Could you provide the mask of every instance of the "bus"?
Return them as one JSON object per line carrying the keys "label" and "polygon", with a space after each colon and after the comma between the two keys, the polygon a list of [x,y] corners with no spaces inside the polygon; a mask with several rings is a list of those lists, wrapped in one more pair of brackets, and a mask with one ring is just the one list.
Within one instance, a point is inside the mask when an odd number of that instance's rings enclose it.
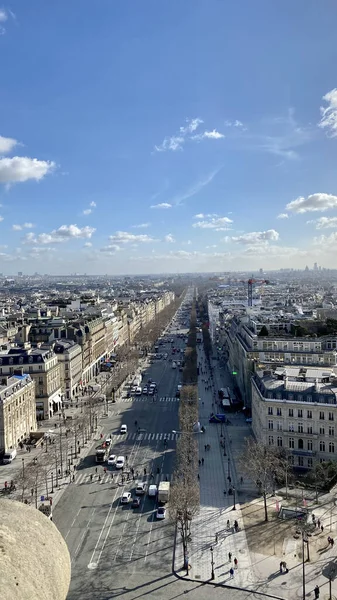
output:
{"label": "bus", "polygon": [[107,460],[108,456],[108,448],[103,446],[98,446],[100,447],[96,448],[96,463],[103,463]]}

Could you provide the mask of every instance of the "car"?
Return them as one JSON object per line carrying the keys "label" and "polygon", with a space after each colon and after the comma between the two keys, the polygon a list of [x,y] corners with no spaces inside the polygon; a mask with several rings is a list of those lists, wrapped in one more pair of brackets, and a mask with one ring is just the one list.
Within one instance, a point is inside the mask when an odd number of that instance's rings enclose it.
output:
{"label": "car", "polygon": [[121,497],[121,501],[120,499],[121,504],[128,504],[131,500],[132,496],[130,492],[124,492],[122,496]]}
{"label": "car", "polygon": [[110,465],[111,466],[116,464],[116,457],[117,459],[116,455],[112,454],[108,457],[108,465]]}
{"label": "car", "polygon": [[124,467],[125,463],[125,457],[123,456],[118,456],[116,462],[116,468],[118,469],[122,469]]}
{"label": "car", "polygon": [[246,418],[246,423],[252,423],[252,418],[250,417],[248,418]]}
{"label": "car", "polygon": [[133,498],[131,506],[133,508],[139,508],[141,503],[141,498],[136,496],[136,497]]}
{"label": "car", "polygon": [[147,489],[147,486],[146,482],[144,482],[140,481],[142,482],[137,482],[135,488],[135,492],[136,496],[140,496],[145,494]]}
{"label": "car", "polygon": [[145,395],[149,394],[148,393],[148,388],[146,387],[144,387],[142,393]]}
{"label": "car", "polygon": [[137,387],[138,386],[134,385],[131,387],[131,393],[136,393]]}
{"label": "car", "polygon": [[126,424],[122,424],[120,429],[120,433],[122,434],[126,434],[128,429],[127,430],[127,426]]}
{"label": "car", "polygon": [[164,507],[159,507],[156,512],[156,518],[159,520],[165,519],[166,515],[166,508]]}
{"label": "car", "polygon": [[154,395],[154,388],[150,388],[148,391],[148,395]]}
{"label": "car", "polygon": [[110,446],[112,441],[111,437],[107,437],[105,440],[105,446],[108,447]]}

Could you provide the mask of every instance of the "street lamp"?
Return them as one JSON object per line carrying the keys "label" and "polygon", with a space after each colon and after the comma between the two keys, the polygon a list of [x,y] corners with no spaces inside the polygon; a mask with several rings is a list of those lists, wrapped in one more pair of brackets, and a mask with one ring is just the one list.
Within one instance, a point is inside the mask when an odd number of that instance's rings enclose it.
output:
{"label": "street lamp", "polygon": [[234,486],[233,487],[233,506],[232,510],[236,510],[236,490]]}
{"label": "street lamp", "polygon": [[71,445],[70,447],[71,451],[70,456],[71,466],[73,463],[73,446]]}
{"label": "street lamp", "polygon": [[213,548],[211,545],[210,549],[211,555],[211,580],[213,580],[215,579],[214,566],[214,555]]}

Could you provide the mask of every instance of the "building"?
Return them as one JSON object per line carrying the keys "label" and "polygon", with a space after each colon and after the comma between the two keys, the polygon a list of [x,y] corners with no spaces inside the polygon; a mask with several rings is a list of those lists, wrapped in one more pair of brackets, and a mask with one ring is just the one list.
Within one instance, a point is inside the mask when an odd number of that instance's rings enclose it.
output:
{"label": "building", "polygon": [[255,319],[246,317],[242,319],[234,318],[230,326],[224,332],[225,337],[224,342],[228,359],[228,366],[231,372],[236,372],[236,384],[246,405],[251,405],[251,386],[250,381],[257,364],[261,363],[272,366],[281,365],[301,365],[305,367],[337,367],[337,336],[305,337],[294,337],[289,331],[288,325],[282,321],[273,323],[268,336],[259,336],[259,331],[264,323],[260,323],[260,328],[258,328]]}
{"label": "building", "polygon": [[56,354],[49,348],[32,348],[28,346],[24,348],[11,347],[8,351],[0,352],[0,376],[22,375],[27,372],[34,381],[35,385],[36,409],[37,419],[47,419],[52,417],[54,413],[58,412],[62,407],[60,368]]}
{"label": "building", "polygon": [[296,469],[310,469],[318,462],[335,460],[337,453],[337,376],[335,370],[328,368],[317,368],[305,367],[301,366],[278,367],[274,370],[269,369],[257,370],[251,381],[252,391],[252,426],[255,437],[264,444],[270,446],[285,448],[291,452],[292,463]]}
{"label": "building", "polygon": [[29,437],[31,432],[37,430],[35,398],[35,383],[29,375],[0,377],[0,452],[4,452],[17,447],[19,443]]}
{"label": "building", "polygon": [[81,346],[72,340],[58,340],[55,344],[53,349],[57,357],[60,367],[60,377],[62,393],[65,395],[65,399],[72,400],[79,392],[81,387],[83,366],[82,363],[82,351]]}

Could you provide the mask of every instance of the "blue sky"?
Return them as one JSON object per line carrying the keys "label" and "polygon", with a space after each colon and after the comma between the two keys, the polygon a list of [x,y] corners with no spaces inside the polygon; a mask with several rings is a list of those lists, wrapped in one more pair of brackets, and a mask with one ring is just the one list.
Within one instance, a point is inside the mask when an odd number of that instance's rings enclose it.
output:
{"label": "blue sky", "polygon": [[105,274],[246,270],[312,266],[314,262],[334,268],[337,245],[337,47],[336,43],[337,9],[334,0],[316,3],[305,0],[236,0],[113,0],[60,0],[56,2],[16,0],[0,6],[0,56],[1,82],[0,105],[0,272],[98,273]]}

